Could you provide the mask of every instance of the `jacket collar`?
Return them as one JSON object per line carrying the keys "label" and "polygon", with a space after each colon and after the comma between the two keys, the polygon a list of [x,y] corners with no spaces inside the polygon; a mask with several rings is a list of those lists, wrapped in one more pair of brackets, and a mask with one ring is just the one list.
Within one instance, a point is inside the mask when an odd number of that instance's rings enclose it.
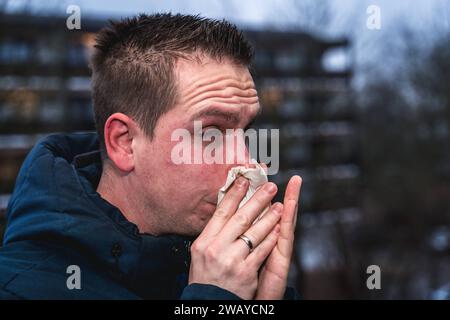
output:
{"label": "jacket collar", "polygon": [[112,233],[113,237],[99,247],[96,256],[112,270],[112,276],[143,298],[178,298],[182,290],[187,284],[187,278],[190,262],[190,245],[194,238],[177,235],[156,236],[145,234],[139,234],[137,226],[126,219],[120,210],[102,198],[96,191],[101,173],[100,151],[96,151],[78,155],[74,159],[74,164],[80,177],[80,182],[86,195],[117,227],[117,232]]}

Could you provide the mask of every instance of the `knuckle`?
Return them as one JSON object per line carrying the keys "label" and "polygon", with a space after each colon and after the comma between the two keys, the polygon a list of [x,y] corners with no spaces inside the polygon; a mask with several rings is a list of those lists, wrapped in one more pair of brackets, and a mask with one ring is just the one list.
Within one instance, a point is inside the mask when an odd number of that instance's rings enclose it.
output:
{"label": "knuckle", "polygon": [[216,248],[213,246],[209,246],[203,250],[205,258],[209,261],[216,261],[218,258],[218,254]]}
{"label": "knuckle", "polygon": [[192,254],[198,254],[204,251],[204,246],[201,242],[197,240],[191,246],[190,250]]}
{"label": "knuckle", "polygon": [[239,200],[246,194],[247,190],[247,186],[237,186],[234,188],[230,189],[230,192],[228,193],[230,198],[231,199],[235,201]]}
{"label": "knuckle", "polygon": [[242,184],[244,185],[238,184],[234,184],[234,188],[231,189],[234,191],[234,194],[240,194],[247,190],[248,184],[246,183]]}
{"label": "knuckle", "polygon": [[228,216],[228,214],[226,210],[223,208],[221,207],[217,209],[214,214],[215,216],[220,218],[224,218]]}
{"label": "knuckle", "polygon": [[233,270],[236,266],[236,262],[234,258],[230,256],[223,259],[222,264],[223,268],[227,271],[229,271]]}
{"label": "knuckle", "polygon": [[240,190],[238,191],[240,192],[247,189],[249,184],[248,180],[243,177],[239,177],[235,182],[233,185],[235,187],[232,189],[236,190]]}
{"label": "knuckle", "polygon": [[241,212],[242,213],[237,214],[236,217],[236,222],[240,227],[245,228],[249,227],[251,223],[251,219],[250,218],[248,215]]}

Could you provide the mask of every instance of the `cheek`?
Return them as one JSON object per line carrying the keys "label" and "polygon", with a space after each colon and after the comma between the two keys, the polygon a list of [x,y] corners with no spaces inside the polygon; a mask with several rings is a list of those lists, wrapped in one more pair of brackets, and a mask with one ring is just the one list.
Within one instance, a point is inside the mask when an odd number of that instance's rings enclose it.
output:
{"label": "cheek", "polygon": [[229,167],[228,165],[219,165],[215,164],[211,165],[205,165],[199,165],[198,172],[199,177],[204,181],[207,182],[208,186],[216,191],[218,191],[223,185],[225,183]]}
{"label": "cheek", "polygon": [[178,190],[181,197],[202,197],[206,195],[210,196],[218,192],[225,182],[229,170],[231,166],[226,164],[175,164],[172,158],[172,149],[180,142],[176,141],[171,141],[171,130],[164,130],[153,143],[146,157],[152,157],[151,162],[158,174],[164,176],[166,190]]}
{"label": "cheek", "polygon": [[183,191],[187,194],[191,195],[196,194],[199,196],[214,196],[222,186],[225,183],[228,171],[228,166],[224,165],[191,164],[175,165],[171,162],[168,168],[168,175],[174,180],[176,180],[175,184],[178,189]]}
{"label": "cheek", "polygon": [[[163,161],[162,166],[167,170],[170,175],[176,174],[180,179],[180,184],[188,184],[192,186],[192,188],[197,190],[202,189],[209,189],[213,188],[218,190],[225,182],[229,167],[229,165],[223,164],[185,164],[187,163],[176,164],[172,158],[172,152],[179,142],[174,142],[170,141],[170,143],[162,144],[158,145],[159,155]],[[189,158],[192,162],[194,158],[192,153]],[[191,152],[193,152],[193,148],[191,148]]]}

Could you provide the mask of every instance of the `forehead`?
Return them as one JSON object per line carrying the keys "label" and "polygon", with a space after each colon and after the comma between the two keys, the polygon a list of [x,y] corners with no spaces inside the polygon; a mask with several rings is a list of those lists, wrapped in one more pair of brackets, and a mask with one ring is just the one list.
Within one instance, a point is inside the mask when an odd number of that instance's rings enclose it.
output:
{"label": "forehead", "polygon": [[243,66],[239,66],[225,59],[219,62],[211,58],[204,58],[199,61],[180,59],[176,64],[177,87],[178,94],[177,105],[187,116],[207,108],[216,108],[235,113],[254,115],[260,110],[257,93],[252,77],[247,67]]}
{"label": "forehead", "polygon": [[225,57],[220,61],[210,57],[204,56],[199,58],[185,59],[182,58],[178,59],[175,67],[180,89],[184,89],[205,78],[212,77],[219,75],[223,75],[240,82],[251,82],[253,85],[253,80],[247,67],[240,65],[234,63]]}

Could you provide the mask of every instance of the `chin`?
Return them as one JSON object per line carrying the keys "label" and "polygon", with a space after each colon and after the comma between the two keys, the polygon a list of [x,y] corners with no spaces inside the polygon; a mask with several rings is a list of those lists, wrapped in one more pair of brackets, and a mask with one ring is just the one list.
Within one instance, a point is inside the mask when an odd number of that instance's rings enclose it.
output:
{"label": "chin", "polygon": [[181,233],[188,236],[197,236],[201,233],[208,223],[215,211],[216,206],[206,202],[201,204],[201,208],[199,205],[184,222],[186,224],[180,229],[184,230]]}
{"label": "chin", "polygon": [[209,214],[207,217],[202,215],[203,216],[196,215],[192,217],[193,218],[188,221],[187,222],[186,231],[185,235],[190,236],[196,236],[200,235],[200,234],[206,226],[210,219],[212,215],[213,214]]}
{"label": "chin", "polygon": [[177,232],[177,234],[184,236],[192,237],[196,237],[200,235],[204,228],[204,224],[203,226],[197,226],[189,225],[180,232]]}
{"label": "chin", "polygon": [[206,220],[202,220],[197,223],[193,226],[193,234],[191,235],[198,235],[203,231],[210,219],[210,217]]}

